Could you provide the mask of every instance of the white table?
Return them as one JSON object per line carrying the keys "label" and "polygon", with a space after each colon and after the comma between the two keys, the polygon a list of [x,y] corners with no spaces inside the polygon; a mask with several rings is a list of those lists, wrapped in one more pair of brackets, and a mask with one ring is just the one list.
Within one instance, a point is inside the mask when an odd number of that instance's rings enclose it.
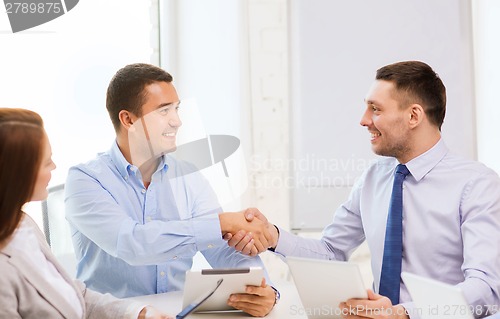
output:
{"label": "white table", "polygon": [[[289,282],[282,282],[280,283],[276,283],[276,288],[280,291],[281,297],[280,301],[266,318],[271,319],[282,319],[287,318],[302,319],[308,319],[305,313],[297,291],[294,285]],[[178,291],[153,295],[141,296],[130,298],[145,303],[163,311],[166,313],[174,316],[182,310],[182,292]],[[226,312],[222,313],[195,313],[188,316],[188,318],[210,319],[221,318],[234,318],[251,317],[250,315],[240,312]]]}

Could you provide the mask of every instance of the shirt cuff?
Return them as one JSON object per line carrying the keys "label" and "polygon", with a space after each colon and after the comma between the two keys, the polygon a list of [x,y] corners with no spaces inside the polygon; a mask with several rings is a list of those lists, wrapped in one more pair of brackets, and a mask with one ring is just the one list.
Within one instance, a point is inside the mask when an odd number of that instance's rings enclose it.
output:
{"label": "shirt cuff", "polygon": [[192,225],[194,233],[194,237],[198,250],[204,250],[213,248],[221,246],[227,243],[222,239],[222,232],[220,227],[219,214],[213,214],[205,216],[192,219]]}
{"label": "shirt cuff", "polygon": [[294,235],[286,231],[281,228],[279,228],[279,236],[277,245],[274,251],[274,252],[279,254],[285,257],[288,255],[291,255],[297,244],[296,239]]}
{"label": "shirt cuff", "polygon": [[124,318],[137,319],[139,315],[139,313],[148,305],[136,302],[131,302],[133,303],[130,303],[125,312],[125,314]]}

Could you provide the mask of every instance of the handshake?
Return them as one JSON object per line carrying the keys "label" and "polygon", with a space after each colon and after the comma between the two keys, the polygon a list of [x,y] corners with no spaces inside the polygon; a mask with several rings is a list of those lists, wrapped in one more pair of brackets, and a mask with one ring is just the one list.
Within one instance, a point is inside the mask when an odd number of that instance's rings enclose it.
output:
{"label": "handshake", "polygon": [[228,243],[228,245],[232,247],[246,255],[254,256],[270,248],[275,248],[277,244],[279,235],[278,228],[268,222],[267,218],[256,208],[249,208],[240,212],[228,212],[219,214],[219,218],[223,237]]}

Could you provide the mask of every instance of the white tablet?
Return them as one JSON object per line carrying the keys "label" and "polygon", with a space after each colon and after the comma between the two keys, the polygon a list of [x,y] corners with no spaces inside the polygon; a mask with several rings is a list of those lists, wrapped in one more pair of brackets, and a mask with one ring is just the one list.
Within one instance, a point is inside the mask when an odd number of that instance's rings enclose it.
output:
{"label": "white tablet", "polygon": [[474,319],[472,312],[473,309],[466,300],[461,289],[459,287],[447,284],[434,280],[405,272],[402,272],[401,276],[416,306],[416,310],[422,319]]}
{"label": "white tablet", "polygon": [[201,294],[204,294],[215,286],[221,277],[223,280],[218,289],[196,309],[196,312],[209,311],[235,310],[227,304],[230,295],[236,293],[244,293],[247,285],[260,286],[264,275],[263,269],[258,267],[253,268],[229,269],[214,269],[190,270],[186,272],[186,277],[183,296],[183,308],[194,302],[195,300],[199,299]]}
{"label": "white tablet", "polygon": [[367,291],[363,282],[360,270],[357,264],[346,262],[322,260],[296,257],[287,257],[286,260],[289,267],[302,302],[302,307],[298,306],[293,311],[297,313],[304,314],[310,318],[342,318],[341,309],[338,308],[339,303],[352,298],[358,298],[367,299]]}

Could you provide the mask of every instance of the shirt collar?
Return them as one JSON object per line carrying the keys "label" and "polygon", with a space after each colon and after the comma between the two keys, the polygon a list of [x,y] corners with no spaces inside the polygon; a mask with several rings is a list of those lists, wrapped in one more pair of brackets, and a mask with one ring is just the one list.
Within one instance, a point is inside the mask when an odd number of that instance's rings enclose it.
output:
{"label": "shirt collar", "polygon": [[111,148],[109,152],[111,159],[122,177],[125,178],[129,176],[128,168],[133,166],[126,160],[118,146],[116,139],[113,143]]}
{"label": "shirt collar", "polygon": [[[134,165],[130,163],[126,160],[118,146],[116,139],[113,143],[111,148],[109,152],[111,158],[117,169],[122,177],[125,178],[131,173],[129,172],[134,172],[134,175],[139,169]],[[167,155],[163,155],[156,171],[162,170],[167,171],[168,165],[166,159]]]}
{"label": "shirt collar", "polygon": [[406,163],[408,169],[413,177],[418,182],[440,162],[448,152],[448,148],[441,137],[440,139],[434,146],[424,153]]}

